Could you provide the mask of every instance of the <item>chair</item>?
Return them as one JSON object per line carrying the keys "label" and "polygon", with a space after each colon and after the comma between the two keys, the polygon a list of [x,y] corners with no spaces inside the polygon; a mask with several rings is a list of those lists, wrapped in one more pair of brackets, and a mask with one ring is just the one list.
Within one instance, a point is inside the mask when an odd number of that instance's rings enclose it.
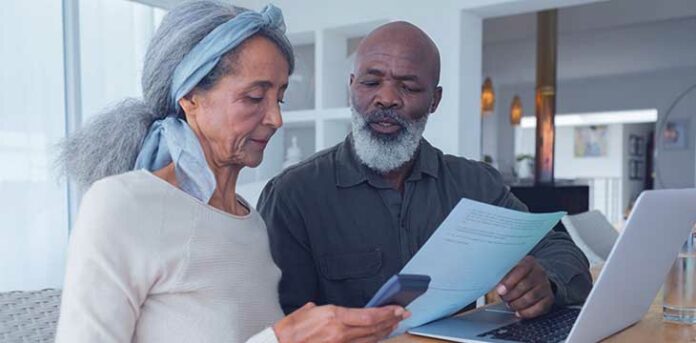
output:
{"label": "chair", "polygon": [[0,342],[53,342],[59,315],[59,310],[61,298],[61,291],[56,289],[46,289],[37,291],[16,291],[0,293]]}
{"label": "chair", "polygon": [[563,218],[562,222],[573,240],[587,257],[591,265],[595,265],[603,263],[608,257],[618,236],[618,232],[598,210],[591,211],[573,215],[568,215]]}

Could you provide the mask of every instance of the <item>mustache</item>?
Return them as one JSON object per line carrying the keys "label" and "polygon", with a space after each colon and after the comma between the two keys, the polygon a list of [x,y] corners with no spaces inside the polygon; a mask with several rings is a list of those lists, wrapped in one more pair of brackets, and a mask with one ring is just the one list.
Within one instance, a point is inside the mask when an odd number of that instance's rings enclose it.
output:
{"label": "mustache", "polygon": [[382,122],[384,121],[393,123],[398,124],[403,127],[409,127],[409,122],[397,113],[399,112],[392,109],[379,109],[374,111],[363,114],[367,123],[368,124]]}

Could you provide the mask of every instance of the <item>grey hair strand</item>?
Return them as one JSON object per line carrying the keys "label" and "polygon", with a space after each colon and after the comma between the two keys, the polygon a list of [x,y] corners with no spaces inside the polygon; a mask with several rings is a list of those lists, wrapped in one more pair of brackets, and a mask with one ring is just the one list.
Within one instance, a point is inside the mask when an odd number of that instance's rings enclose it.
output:
{"label": "grey hair strand", "polygon": [[[246,10],[223,2],[204,0],[183,3],[167,13],[151,40],[145,56],[141,83],[143,91],[143,99],[126,99],[90,120],[81,128],[67,138],[60,146],[60,152],[56,161],[58,168],[82,188],[86,188],[94,182],[105,177],[126,172],[132,169],[144,139],[150,126],[155,120],[162,119],[169,115],[183,116],[181,109],[172,105],[170,101],[170,91],[173,73],[179,63],[194,46],[215,28]],[[200,85],[204,89],[215,83],[222,75],[233,71],[234,56],[236,48],[225,55]],[[288,62],[291,74],[294,68],[294,57],[292,47],[284,34],[270,30],[261,30],[258,34],[263,35],[275,43]]]}

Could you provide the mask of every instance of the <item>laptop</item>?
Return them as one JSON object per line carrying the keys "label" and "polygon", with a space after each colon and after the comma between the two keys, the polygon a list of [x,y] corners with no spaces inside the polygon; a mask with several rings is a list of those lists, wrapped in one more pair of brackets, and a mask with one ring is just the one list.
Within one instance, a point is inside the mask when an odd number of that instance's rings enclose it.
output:
{"label": "laptop", "polygon": [[549,314],[530,320],[520,320],[501,303],[480,308],[461,316],[443,319],[408,330],[410,334],[460,342],[583,342],[597,342],[641,320],[651,305],[679,251],[696,223],[696,189],[644,191],[636,201],[633,211],[622,232],[612,249],[599,276],[584,305],[553,310]]}

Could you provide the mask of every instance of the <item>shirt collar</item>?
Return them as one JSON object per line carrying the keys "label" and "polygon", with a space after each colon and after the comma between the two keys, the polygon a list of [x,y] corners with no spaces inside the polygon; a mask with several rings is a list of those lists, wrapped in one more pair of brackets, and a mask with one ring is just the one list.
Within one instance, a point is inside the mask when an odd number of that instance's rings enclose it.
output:
{"label": "shirt collar", "polygon": [[[335,164],[336,186],[341,187],[351,187],[369,180],[369,174],[375,174],[370,171],[368,167],[362,164],[359,160],[354,150],[352,134],[349,134],[341,145],[337,148]],[[407,181],[412,181],[422,179],[422,173],[437,178],[438,174],[438,151],[424,139],[422,138],[416,155],[416,160],[411,174],[407,177]]]}
{"label": "shirt collar", "polygon": [[422,178],[422,174],[426,174],[437,179],[438,175],[438,151],[426,140],[422,137],[419,147],[414,167],[411,174],[407,178],[407,180],[418,180]]}

